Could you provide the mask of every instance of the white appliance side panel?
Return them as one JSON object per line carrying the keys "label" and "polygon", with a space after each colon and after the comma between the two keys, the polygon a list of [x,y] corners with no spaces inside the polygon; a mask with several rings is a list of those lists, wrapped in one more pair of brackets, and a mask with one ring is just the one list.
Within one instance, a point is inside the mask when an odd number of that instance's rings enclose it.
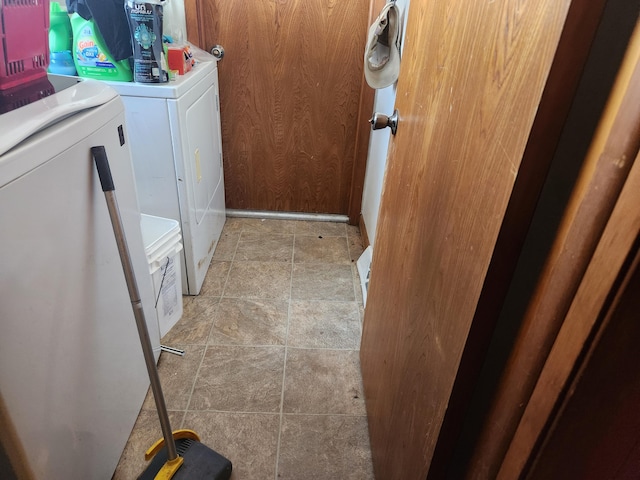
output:
{"label": "white appliance side panel", "polygon": [[[166,98],[150,98],[143,96],[122,96],[127,122],[128,139],[131,146],[133,163],[140,206],[142,213],[176,220],[182,225],[182,220],[178,192],[178,181],[174,156],[173,138]],[[187,271],[186,246],[179,254],[181,266],[182,291],[187,294]],[[135,87],[143,87],[143,84],[137,84],[126,91],[130,92],[140,92]]]}
{"label": "white appliance side panel", "polygon": [[216,103],[216,109],[214,115],[214,121],[216,125],[215,131],[217,134],[217,146],[219,153],[219,181],[216,187],[212,201],[209,206],[210,213],[213,223],[213,230],[217,244],[220,238],[222,230],[226,221],[226,204],[224,182],[223,155],[222,144],[220,103],[219,98],[219,90],[218,71],[217,67],[212,75],[214,82],[213,87],[215,91]]}
{"label": "white appliance side panel", "polygon": [[199,293],[209,266],[225,220],[224,195],[217,194],[218,190],[224,191],[219,116],[217,109],[217,68],[179,100],[168,100],[171,125],[174,138],[174,152],[178,182],[186,263],[187,285],[186,293],[194,295]]}
{"label": "white appliance side panel", "polygon": [[173,154],[171,131],[166,99],[131,97],[123,96],[122,101],[124,102],[128,136],[131,149],[139,202],[142,213],[172,219],[180,222],[180,209],[178,203],[178,189]]}
{"label": "white appliance side panel", "polygon": [[[0,278],[2,333],[0,337],[0,391],[33,470],[39,479],[70,478],[97,479],[111,478],[143,402],[149,382],[106,204],[89,150],[91,146],[105,145],[111,165],[117,195],[143,302],[147,302],[153,290],[144,251],[128,145],[120,146],[117,127],[125,121],[122,114],[87,138],[76,140],[72,128],[62,128],[72,120],[57,124],[54,138],[73,146],[46,163],[0,188],[0,242],[2,246]],[[19,149],[19,155],[36,154],[43,144],[37,143]],[[99,108],[73,121],[98,122]],[[145,314],[149,315],[154,308],[145,303]]]}

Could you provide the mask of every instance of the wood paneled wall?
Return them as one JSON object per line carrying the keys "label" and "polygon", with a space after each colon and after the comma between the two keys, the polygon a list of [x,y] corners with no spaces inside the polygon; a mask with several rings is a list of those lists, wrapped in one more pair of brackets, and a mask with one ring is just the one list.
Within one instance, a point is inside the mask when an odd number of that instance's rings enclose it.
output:
{"label": "wood paneled wall", "polygon": [[369,0],[340,1],[336,0],[189,0],[187,4],[189,37],[206,50],[219,43],[226,49],[225,57],[219,64],[222,128],[227,208],[348,214],[362,86],[363,53],[369,17]]}

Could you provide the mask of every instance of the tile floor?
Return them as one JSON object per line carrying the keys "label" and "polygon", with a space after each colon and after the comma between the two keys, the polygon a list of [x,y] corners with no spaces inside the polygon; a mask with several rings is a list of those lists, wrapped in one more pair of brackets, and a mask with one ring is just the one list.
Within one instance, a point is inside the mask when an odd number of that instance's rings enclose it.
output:
{"label": "tile floor", "polygon": [[[173,429],[190,427],[200,435],[203,443],[233,461],[233,480],[373,479],[370,450],[358,356],[362,316],[362,296],[355,262],[363,250],[358,228],[336,223],[228,218],[199,297],[184,297],[184,316],[162,340],[163,344],[185,349],[185,357],[162,353],[159,363],[159,371]],[[136,478],[145,468],[143,451],[161,435],[153,400],[149,393],[113,478],[119,480]]]}

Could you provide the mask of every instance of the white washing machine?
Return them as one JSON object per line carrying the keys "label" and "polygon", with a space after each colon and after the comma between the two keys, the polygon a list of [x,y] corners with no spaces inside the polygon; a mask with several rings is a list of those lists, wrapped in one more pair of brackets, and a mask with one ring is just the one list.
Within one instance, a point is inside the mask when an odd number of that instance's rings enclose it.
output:
{"label": "white washing machine", "polygon": [[[78,82],[71,77],[48,76],[56,93],[0,115],[0,291],[0,422],[6,442],[0,440],[0,478],[14,478],[2,458],[14,465],[27,465],[33,479],[108,479],[112,476],[147,393],[149,382],[129,295],[105,199],[90,150],[94,146],[104,146],[108,156],[132,262],[156,359],[160,352],[160,339],[154,306],[154,292],[144,248],[128,139],[122,132],[125,120],[123,104],[114,90],[96,81]],[[6,456],[5,448],[9,453],[24,452],[24,456]]]}
{"label": "white washing machine", "polygon": [[180,252],[183,294],[195,295],[199,293],[225,222],[225,203],[219,107],[217,61],[212,55],[194,47],[193,52],[198,64],[189,72],[166,84],[138,84],[130,82],[107,82],[119,93],[123,100],[141,211],[146,214],[173,219],[180,222],[184,249]]}

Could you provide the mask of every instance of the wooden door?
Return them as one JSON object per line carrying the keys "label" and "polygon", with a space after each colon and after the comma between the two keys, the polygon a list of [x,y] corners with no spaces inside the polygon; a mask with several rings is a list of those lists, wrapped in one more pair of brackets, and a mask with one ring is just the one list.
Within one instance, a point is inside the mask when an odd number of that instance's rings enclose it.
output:
{"label": "wooden door", "polygon": [[219,43],[225,48],[225,56],[219,65],[221,114],[227,208],[316,213],[349,214],[354,161],[357,150],[357,130],[363,74],[363,54],[369,18],[369,0],[188,0],[186,4],[189,38],[206,50]]}
{"label": "wooden door", "polygon": [[[636,23],[634,31],[564,215],[552,248],[529,305],[484,423],[466,478],[559,478],[631,478],[624,470],[640,466],[640,416],[633,413],[640,394],[640,377],[636,368],[640,335],[638,319],[638,259],[640,223],[640,111],[637,106],[640,102],[640,23]],[[618,20],[616,26],[625,30]]]}
{"label": "wooden door", "polygon": [[[405,48],[397,90],[397,102],[400,118],[397,135],[391,142],[377,232],[361,350],[361,361],[376,478],[384,479],[426,479],[446,413],[453,401],[452,394],[463,354],[477,346],[469,334],[490,267],[518,238],[507,239],[508,248],[494,252],[499,234],[506,229],[504,217],[518,174],[536,177],[536,162],[545,162],[544,158],[533,158],[526,172],[521,171],[521,162],[531,133],[570,4],[570,0],[470,2],[466,0],[413,0],[410,7]],[[527,215],[536,198],[530,189],[524,216],[511,215],[510,221],[520,226],[514,230],[526,231]],[[547,102],[546,114],[553,119],[553,102]],[[529,189],[528,178],[520,177],[517,184]],[[554,119],[539,125],[561,124]]]}
{"label": "wooden door", "polygon": [[[613,304],[600,313],[602,326],[596,329],[596,339],[586,350],[586,359],[568,387],[566,396],[557,409],[561,412],[556,416],[542,446],[528,472],[526,478],[534,480],[556,480],[575,479],[590,480],[613,479],[637,479],[640,473],[640,416],[637,411],[640,400],[640,373],[637,367],[640,361],[640,323],[637,318],[640,307],[640,259],[637,239],[631,254],[631,270],[621,277],[622,288],[618,291],[612,290]],[[501,473],[501,478],[515,478]]]}
{"label": "wooden door", "polygon": [[[614,195],[617,201],[581,278],[566,315],[559,317],[562,324],[549,353],[538,343],[540,354],[545,358],[544,367],[539,375],[531,374],[536,381],[532,394],[520,406],[524,411],[514,434],[508,426],[500,436],[507,436],[508,448],[503,458],[498,458],[495,477],[499,479],[524,478],[549,480],[568,479],[636,478],[640,468],[640,417],[637,406],[640,399],[640,372],[637,367],[640,361],[640,325],[638,321],[640,305],[640,209],[640,154],[636,154],[620,193],[604,184],[598,200],[581,205],[597,211]],[[635,126],[627,124],[627,137],[635,143],[636,153],[640,137],[636,115]],[[594,171],[604,169],[605,159]]]}

